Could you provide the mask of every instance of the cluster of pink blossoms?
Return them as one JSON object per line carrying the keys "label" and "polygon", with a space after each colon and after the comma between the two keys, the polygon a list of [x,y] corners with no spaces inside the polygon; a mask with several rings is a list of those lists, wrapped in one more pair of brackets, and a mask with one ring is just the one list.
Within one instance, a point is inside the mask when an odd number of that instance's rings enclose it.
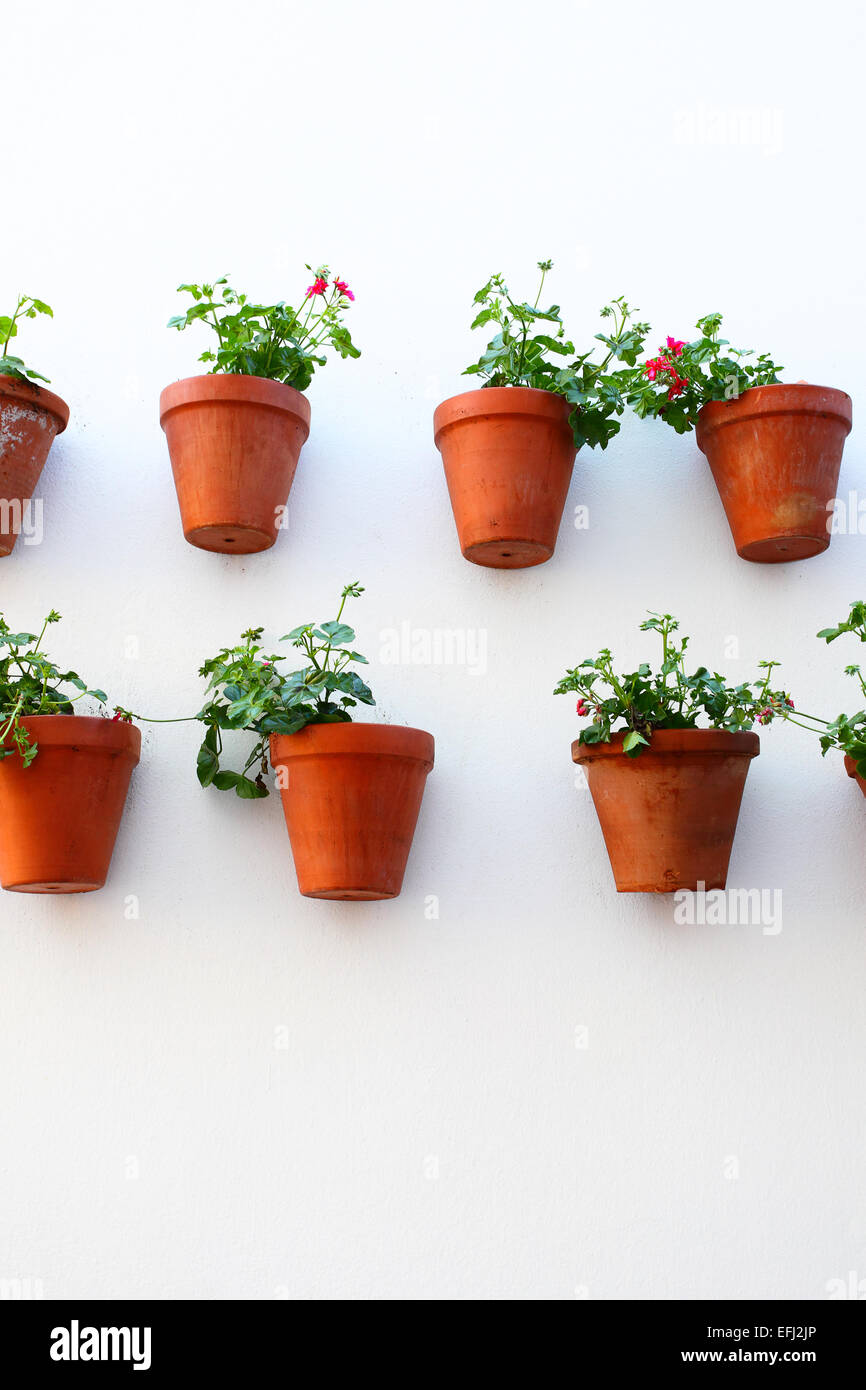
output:
{"label": "cluster of pink blossoms", "polygon": [[685,345],[684,341],[675,339],[668,334],[666,341],[667,353],[648,361],[645,370],[649,381],[654,382],[660,375],[669,382],[668,399],[671,400],[680,395],[688,384],[688,379],[680,375],[677,369],[675,359],[681,356]]}
{"label": "cluster of pink blossoms", "polygon": [[[307,288],[306,295],[308,299],[316,295],[323,295],[327,293],[328,287],[328,283],[323,277],[317,277],[313,284]],[[333,283],[340,295],[354,302],[355,296],[348,286],[347,282],[335,277]]]}
{"label": "cluster of pink blossoms", "polygon": [[[767,706],[757,714],[757,721],[762,725],[766,725],[770,723],[775,716],[781,712],[782,706],[781,701]],[[794,703],[789,697],[785,697],[784,701],[784,705],[791,710],[795,708]]]}
{"label": "cluster of pink blossoms", "polygon": [[600,704],[595,704],[588,706],[584,698],[582,697],[578,700],[576,708],[578,716],[583,717],[590,717],[591,714],[598,714],[602,711]]}

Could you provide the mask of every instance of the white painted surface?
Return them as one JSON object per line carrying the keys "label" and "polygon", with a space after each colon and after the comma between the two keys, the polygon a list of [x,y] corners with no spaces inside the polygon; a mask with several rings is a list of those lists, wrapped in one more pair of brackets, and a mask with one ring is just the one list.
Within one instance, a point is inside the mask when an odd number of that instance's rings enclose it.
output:
{"label": "white painted surface", "polygon": [[[862,488],[863,210],[859,140],[864,18],[859,5],[753,4],[670,15],[643,4],[522,6],[188,5],[48,4],[4,16],[6,120],[21,136],[6,144],[2,302],[22,288],[53,303],[56,321],[32,324],[20,344],[73,410],[44,475],[45,541],[1,561],[2,607],[23,627],[54,605],[65,615],[51,648],[124,703],[166,716],[198,707],[200,660],[253,622],[277,635],[310,616],[328,617],[341,583],[359,578],[368,592],[352,611],[384,717],[433,730],[438,748],[402,898],[376,906],[301,900],[277,799],[249,805],[196,786],[194,726],[148,729],[108,887],[82,899],[2,897],[0,941],[0,1277],[40,1281],[46,1296],[452,1297],[826,1296],[828,1280],[866,1274],[864,1203],[864,801],[839,766],[796,729],[769,729],[749,778],[730,883],[783,890],[784,929],[676,927],[669,901],[615,896],[596,818],[570,764],[574,703],[549,696],[559,673],[606,642],[627,662],[654,650],[635,630],[646,607],[678,612],[698,658],[745,677],[760,656],[777,656],[801,705],[835,712],[853,698],[841,668],[859,653],[813,640],[862,593],[866,537],[838,536],[824,558],[772,569],[738,561],[706,465],[691,439],[631,420],[607,453],[580,456],[568,507],[590,505],[588,533],[564,523],[555,560],[537,570],[497,574],[461,560],[432,431],[432,411],[483,343],[468,331],[472,293],[497,268],[528,291],[544,255],[571,335],[588,342],[606,297],[623,292],[664,332],[687,336],[698,314],[721,307],[733,341],[773,351],[789,374],[848,389],[856,400],[841,489]],[[350,281],[360,362],[328,365],[309,390],[314,419],[291,498],[291,527],[271,552],[244,560],[207,555],[184,544],[156,406],[161,387],[194,370],[204,339],[166,331],[178,282],[227,272],[252,294],[292,297],[320,258]],[[487,670],[377,662],[382,631],[400,624],[486,633]],[[742,657],[724,662],[731,634]]]}

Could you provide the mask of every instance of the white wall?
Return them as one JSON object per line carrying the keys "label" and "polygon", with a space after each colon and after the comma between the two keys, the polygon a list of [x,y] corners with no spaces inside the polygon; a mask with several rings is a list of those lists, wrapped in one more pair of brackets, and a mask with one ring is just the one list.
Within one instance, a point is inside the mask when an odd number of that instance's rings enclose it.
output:
{"label": "white wall", "polygon": [[[344,581],[368,586],[353,612],[384,718],[434,731],[438,748],[402,897],[388,904],[331,904],[299,898],[278,800],[249,804],[197,787],[194,725],[149,727],[107,888],[68,900],[4,895],[0,907],[0,1278],[39,1280],[47,1297],[825,1297],[828,1280],[866,1273],[864,1198],[864,801],[839,764],[796,728],[770,728],[749,778],[729,883],[783,891],[783,931],[675,926],[670,900],[615,895],[595,813],[569,762],[575,706],[549,693],[563,669],[607,643],[627,663],[655,650],[635,629],[647,607],[679,613],[696,657],[746,679],[761,656],[776,656],[800,704],[834,714],[854,697],[841,667],[859,653],[813,639],[864,593],[864,536],[839,536],[821,559],[763,568],[737,560],[708,470],[692,439],[630,420],[608,453],[580,455],[568,507],[590,505],[588,533],[564,523],[555,560],[529,572],[488,572],[461,559],[431,425],[434,404],[468,385],[459,374],[483,343],[468,331],[473,291],[495,269],[527,291],[544,256],[571,335],[588,342],[606,298],[625,292],[663,333],[687,336],[699,313],[722,308],[733,341],[773,351],[789,375],[859,392],[863,370],[863,211],[860,131],[864,18],[861,6],[753,3],[664,13],[646,3],[398,6],[150,3],[146,8],[54,2],[6,13],[3,304],[24,288],[55,306],[20,342],[73,411],[44,475],[46,538],[0,562],[2,609],[26,628],[54,605],[65,615],[51,648],[120,701],[159,717],[198,707],[200,660],[252,623],[277,635],[310,616],[327,617]],[[205,338],[166,331],[178,282],[227,272],[254,295],[292,298],[321,258],[352,284],[359,363],[330,363],[311,386],[312,428],[291,498],[291,527],[269,554],[228,560],[185,545],[156,407],[161,387],[194,371]],[[381,632],[402,623],[484,631],[487,671],[378,663]],[[736,132],[738,112],[758,113],[757,138],[715,144],[717,111]],[[841,489],[863,487],[857,400]],[[140,898],[140,920],[124,920],[127,895]],[[725,663],[724,640],[734,634],[742,657]]]}

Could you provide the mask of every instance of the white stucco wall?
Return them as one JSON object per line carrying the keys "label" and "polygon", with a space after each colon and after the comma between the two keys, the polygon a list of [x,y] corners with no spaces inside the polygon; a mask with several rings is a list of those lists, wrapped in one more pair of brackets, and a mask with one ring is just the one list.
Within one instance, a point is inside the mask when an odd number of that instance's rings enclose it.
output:
{"label": "white stucco wall", "polygon": [[[568,748],[578,726],[572,701],[549,694],[562,670],[607,643],[626,663],[655,652],[636,627],[647,607],[679,614],[696,658],[746,678],[760,656],[776,656],[800,704],[834,713],[854,699],[842,668],[858,651],[813,640],[864,591],[865,536],[839,536],[821,559],[763,568],[737,560],[709,471],[692,438],[631,420],[607,453],[580,455],[555,560],[523,573],[484,571],[461,559],[431,425],[434,405],[472,383],[458,374],[483,345],[468,329],[473,291],[497,268],[528,292],[545,255],[571,336],[588,343],[606,298],[624,292],[663,333],[687,336],[699,313],[722,308],[733,341],[773,351],[789,375],[845,388],[856,400],[841,490],[863,487],[859,392],[863,371],[862,8],[757,2],[668,13],[642,3],[521,5],[209,4],[47,4],[5,15],[4,120],[20,137],[6,142],[2,303],[22,289],[48,299],[57,318],[30,326],[20,344],[73,411],[44,473],[45,539],[0,562],[1,608],[26,629],[53,605],[65,615],[50,648],[124,704],[167,716],[198,707],[200,660],[252,623],[277,636],[308,616],[328,617],[341,584],[359,578],[368,591],[352,610],[383,718],[432,730],[438,746],[402,897],[388,904],[331,904],[299,898],[278,800],[249,804],[197,787],[195,725],[148,728],[107,887],[67,900],[2,895],[0,913],[0,1275],[59,1297],[827,1297],[828,1280],[866,1277],[863,1160],[865,802],[840,766],[795,728],[768,729],[747,786],[729,884],[782,891],[783,928],[676,926],[670,901],[616,895],[590,797],[577,788]],[[193,372],[205,338],[166,331],[180,281],[228,273],[253,295],[293,298],[321,258],[350,281],[359,363],[331,363],[309,390],[314,419],[292,494],[290,527],[271,552],[241,560],[205,554],[184,543],[156,404],[161,387]],[[484,669],[379,662],[382,633],[398,625],[483,635]],[[590,506],[588,532],[568,522],[577,504]]]}

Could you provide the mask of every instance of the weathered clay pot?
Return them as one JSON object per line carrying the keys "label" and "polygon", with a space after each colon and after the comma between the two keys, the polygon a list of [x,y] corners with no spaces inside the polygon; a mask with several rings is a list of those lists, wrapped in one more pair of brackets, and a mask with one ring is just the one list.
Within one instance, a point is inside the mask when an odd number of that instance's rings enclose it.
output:
{"label": "weathered clay pot", "polygon": [[35,382],[26,382],[10,376],[0,375],[0,557],[11,554],[20,533],[23,511],[32,498],[55,437],[67,427],[70,409],[62,399]]}
{"label": "weathered clay pot", "polygon": [[94,891],[105,883],[133,769],[140,757],[141,733],[134,725],[105,718],[48,714],[21,720],[39,751],[27,769],[17,751],[0,760],[0,882],[4,889],[21,892],[62,894]]}
{"label": "weathered clay pot", "polygon": [[434,739],[429,733],[410,728],[372,724],[309,724],[297,734],[270,736],[271,762],[282,776],[280,790],[300,891],[308,897],[356,900],[394,898],[400,893],[426,781],[434,760]]}
{"label": "weathered clay pot", "polygon": [[577,453],[568,420],[572,407],[558,394],[519,386],[471,390],[442,402],[434,413],[434,439],[442,458],[463,557],[479,565],[507,569],[529,567],[543,563],[552,557]]}
{"label": "weathered clay pot", "polygon": [[805,559],[825,551],[830,543],[831,504],[836,495],[844,441],[852,426],[852,399],[842,391],[803,383],[756,386],[735,400],[708,402],[697,414],[696,441],[708,459],[726,514],[739,556],[765,564]]}
{"label": "weathered clay pot", "polygon": [[265,550],[275,543],[302,447],[308,436],[311,411],[306,397],[287,385],[263,378],[231,374],[214,374],[179,380],[162,391],[160,398],[160,423],[166,435],[185,537],[189,543],[202,549],[230,554],[246,554]]}
{"label": "weathered clay pot", "polygon": [[724,888],[749,761],[760,752],[759,736],[750,732],[688,729],[654,731],[650,746],[633,759],[622,752],[623,733],[606,743],[587,745],[572,743],[572,759],[584,769],[606,845],[618,892],[670,893],[680,889],[696,891],[700,882],[707,890]]}
{"label": "weathered clay pot", "polygon": [[858,773],[855,761],[850,755],[846,754],[844,758],[845,769],[849,777],[856,781],[865,797],[866,795],[866,779],[862,775]]}

